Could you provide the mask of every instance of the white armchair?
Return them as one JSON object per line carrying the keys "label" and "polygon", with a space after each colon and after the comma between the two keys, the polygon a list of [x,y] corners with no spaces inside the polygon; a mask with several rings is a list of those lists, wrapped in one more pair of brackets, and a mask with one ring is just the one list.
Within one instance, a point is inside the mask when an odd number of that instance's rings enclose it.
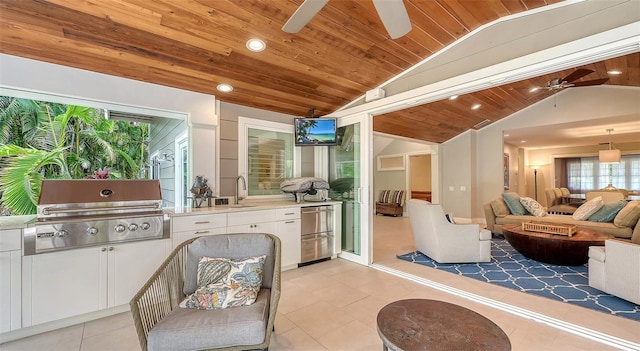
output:
{"label": "white armchair", "polygon": [[640,245],[625,241],[613,239],[609,239],[605,241],[605,246],[591,246],[589,249],[589,259],[588,263],[589,271],[589,286],[610,294],[640,305]]}
{"label": "white armchair", "polygon": [[452,224],[445,218],[445,214],[441,206],[437,204],[432,204],[423,200],[411,199],[408,203],[408,212],[417,250],[440,263],[488,262],[491,258],[491,231],[482,228],[477,224]]}

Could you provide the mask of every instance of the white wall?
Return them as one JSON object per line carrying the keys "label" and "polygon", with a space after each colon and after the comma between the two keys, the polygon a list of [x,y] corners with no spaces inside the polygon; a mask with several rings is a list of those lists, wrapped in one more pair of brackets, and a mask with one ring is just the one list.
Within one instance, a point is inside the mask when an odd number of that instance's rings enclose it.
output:
{"label": "white wall", "polygon": [[[477,135],[477,140],[475,144],[478,169],[473,169],[465,162],[458,166],[444,167],[442,176],[444,180],[465,172],[473,172],[478,175],[472,191],[478,196],[473,202],[469,193],[467,199],[472,205],[471,217],[482,217],[482,204],[496,197],[503,191],[502,162],[503,149],[502,136],[504,130],[517,129],[527,127],[558,124],[572,122],[636,114],[640,115],[640,89],[635,87],[601,86],[567,89],[555,95],[484,128],[476,132],[469,132]],[[455,160],[460,163],[472,151],[457,147],[454,151],[444,157],[445,160]],[[450,150],[453,144],[459,144],[457,138],[443,144],[443,149]],[[458,211],[457,203],[451,211]]]}
{"label": "white wall", "polygon": [[[435,144],[409,140],[409,139],[385,135],[380,133],[375,133],[373,139],[373,150],[378,150],[378,153],[374,155],[372,162],[374,166],[374,187],[373,196],[376,201],[381,190],[409,190],[409,183],[408,185],[409,176],[408,169],[387,171],[377,171],[377,156],[392,155],[402,155],[406,158],[408,155],[417,154],[437,154],[439,145]],[[437,172],[436,166],[433,171]],[[430,180],[433,175],[429,175]],[[409,193],[406,197],[409,198]]]}
{"label": "white wall", "polygon": [[88,107],[117,109],[124,112],[141,113],[170,118],[183,118],[187,115],[187,122],[190,128],[191,170],[190,174],[204,175],[210,179],[215,179],[215,163],[211,159],[216,154],[215,129],[218,123],[215,107],[215,96],[167,87],[98,73],[4,54],[0,54],[0,94],[4,88],[22,91],[26,94],[33,93],[44,93],[55,96],[51,102],[69,103],[71,99],[80,99],[85,101]]}

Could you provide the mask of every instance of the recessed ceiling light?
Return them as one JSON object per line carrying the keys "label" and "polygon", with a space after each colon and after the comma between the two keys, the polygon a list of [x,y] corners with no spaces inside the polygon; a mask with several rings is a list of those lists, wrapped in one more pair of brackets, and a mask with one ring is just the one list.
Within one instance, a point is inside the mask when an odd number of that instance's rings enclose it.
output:
{"label": "recessed ceiling light", "polygon": [[454,100],[458,98],[458,95],[453,95],[449,97],[449,100]]}
{"label": "recessed ceiling light", "polygon": [[528,141],[524,140],[521,140],[520,143],[525,143]]}
{"label": "recessed ceiling light", "polygon": [[249,39],[246,43],[246,47],[251,51],[256,52],[260,52],[266,49],[266,43],[262,40],[258,39]]}
{"label": "recessed ceiling light", "polygon": [[529,92],[533,93],[534,92],[538,91],[539,89],[539,87],[534,87],[530,89]]}
{"label": "recessed ceiling light", "polygon": [[622,72],[618,70],[610,70],[612,71],[608,71],[607,73],[613,75],[618,75],[622,74]]}
{"label": "recessed ceiling light", "polygon": [[481,106],[481,104],[475,104],[470,108],[473,110],[479,109]]}
{"label": "recessed ceiling light", "polygon": [[217,90],[221,92],[230,92],[234,89],[233,88],[232,86],[228,84],[223,83],[218,85],[217,86]]}

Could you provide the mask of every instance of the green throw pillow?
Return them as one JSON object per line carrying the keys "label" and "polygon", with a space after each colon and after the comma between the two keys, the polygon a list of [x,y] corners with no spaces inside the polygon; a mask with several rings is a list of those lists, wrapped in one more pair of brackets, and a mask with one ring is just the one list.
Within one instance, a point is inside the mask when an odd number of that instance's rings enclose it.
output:
{"label": "green throw pillow", "polygon": [[516,215],[527,215],[528,213],[524,206],[520,203],[520,197],[517,193],[513,192],[509,192],[507,193],[503,193],[502,196],[503,199],[509,209],[511,214]]}
{"label": "green throw pillow", "polygon": [[604,204],[602,207],[588,218],[588,221],[597,222],[613,222],[614,219],[619,212],[621,210],[627,205],[627,201],[623,200],[619,200],[621,201],[610,203]]}

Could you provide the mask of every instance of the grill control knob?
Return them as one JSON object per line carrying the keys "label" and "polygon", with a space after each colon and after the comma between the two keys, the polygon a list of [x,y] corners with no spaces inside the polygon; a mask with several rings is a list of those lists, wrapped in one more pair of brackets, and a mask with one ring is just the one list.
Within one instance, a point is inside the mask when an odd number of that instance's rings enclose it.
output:
{"label": "grill control knob", "polygon": [[87,234],[92,235],[97,235],[99,233],[99,229],[95,227],[91,227],[87,229]]}
{"label": "grill control knob", "polygon": [[132,224],[129,224],[128,229],[131,231],[136,231],[138,229],[138,225],[134,223],[130,223]]}
{"label": "grill control knob", "polygon": [[60,238],[64,237],[68,235],[68,232],[65,230],[60,230],[55,232],[55,236]]}
{"label": "grill control knob", "polygon": [[147,222],[143,222],[140,226],[141,229],[144,230],[148,230],[150,228],[150,224]]}
{"label": "grill control knob", "polygon": [[126,230],[126,226],[123,224],[117,224],[114,229],[117,233],[121,233],[125,231]]}

